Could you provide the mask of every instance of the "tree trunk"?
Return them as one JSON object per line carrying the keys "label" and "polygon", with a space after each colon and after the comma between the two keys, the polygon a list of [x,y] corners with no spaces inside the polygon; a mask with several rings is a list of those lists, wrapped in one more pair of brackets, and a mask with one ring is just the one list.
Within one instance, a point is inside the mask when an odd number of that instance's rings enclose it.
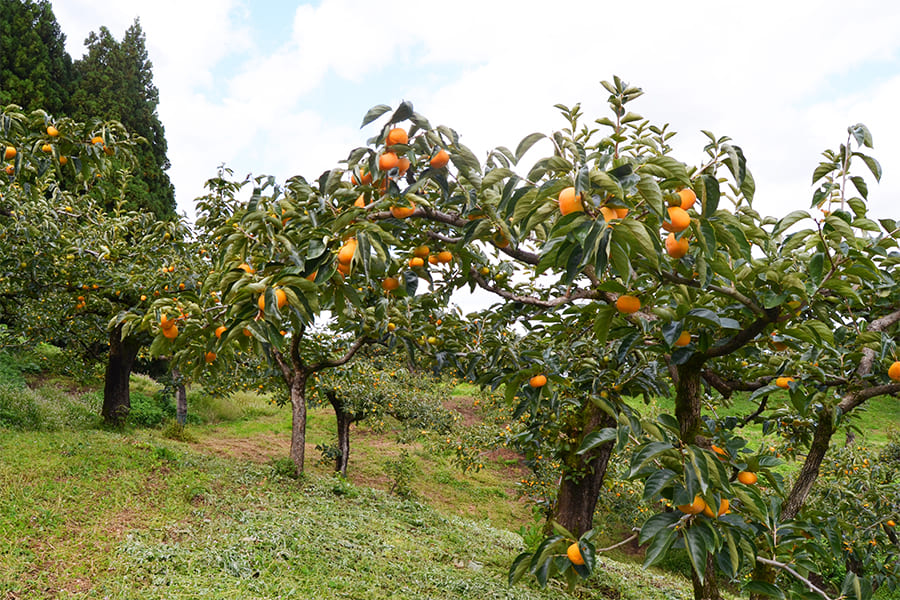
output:
{"label": "tree trunk", "polygon": [[799,474],[782,508],[781,517],[782,521],[794,519],[808,496],[819,474],[819,470],[829,446],[834,430],[832,422],[832,409],[826,407],[819,413],[816,428],[810,449]]}
{"label": "tree trunk", "polygon": [[186,391],[184,382],[178,369],[173,368],[171,373],[175,386],[176,410],[176,417],[177,423],[183,427],[186,423],[187,411]]}
{"label": "tree trunk", "polygon": [[676,386],[675,415],[679,423],[681,439],[685,444],[695,444],[702,425],[701,414],[701,401],[702,365],[692,364],[692,360],[677,367],[678,376]]}
{"label": "tree trunk", "polygon": [[[556,501],[548,520],[548,530],[551,521],[555,520],[575,536],[579,536],[592,527],[594,513],[613,448],[613,442],[607,442],[582,455],[573,454],[564,462],[562,477]],[[584,410],[582,431],[582,436],[605,427],[615,427],[616,420],[589,401]]]}
{"label": "tree trunk", "polygon": [[343,403],[338,395],[330,391],[327,396],[335,412],[337,425],[338,455],[336,458],[335,470],[345,477],[346,475],[349,458],[350,446],[350,426],[353,421],[353,415],[347,412],[344,408]]}
{"label": "tree trunk", "polygon": [[701,583],[696,572],[692,570],[692,581],[694,593],[694,600],[720,600],[721,598],[718,588],[717,582],[715,561],[712,554],[707,553],[705,575],[704,581]]}
{"label": "tree trunk", "polygon": [[140,343],[133,337],[121,338],[122,326],[121,324],[109,331],[109,352],[105,377],[102,416],[107,424],[115,426],[121,426],[127,417],[130,410],[130,375],[134,361],[140,348]]}
{"label": "tree trunk", "polygon": [[290,393],[292,408],[292,427],[290,457],[294,464],[297,475],[302,475],[304,471],[305,445],[305,433],[307,414],[307,410],[305,394],[308,373],[302,371],[294,374],[290,388]]}
{"label": "tree trunk", "polygon": [[[696,444],[701,441],[700,433],[702,426],[701,414],[702,382],[702,361],[692,359],[677,367],[675,410],[675,415],[679,423],[681,440],[685,444]],[[691,574],[694,593],[694,600],[717,600],[721,598],[718,587],[715,561],[712,553],[707,553],[705,575],[702,583],[694,569]]]}

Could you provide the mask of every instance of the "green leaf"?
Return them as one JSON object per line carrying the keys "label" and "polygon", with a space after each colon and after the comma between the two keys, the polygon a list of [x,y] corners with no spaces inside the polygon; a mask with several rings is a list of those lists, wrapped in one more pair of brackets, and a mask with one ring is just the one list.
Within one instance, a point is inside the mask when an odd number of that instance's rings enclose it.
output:
{"label": "green leaf", "polygon": [[647,203],[650,208],[658,217],[662,218],[666,212],[661,190],[655,178],[645,173],[641,173],[640,178],[637,184],[637,188],[640,195]]}
{"label": "green leaf", "polygon": [[860,122],[855,125],[848,127],[848,131],[855,139],[858,145],[864,146],[869,148],[873,148],[873,140],[870,132],[866,126]]}
{"label": "green leaf", "polygon": [[585,436],[579,449],[576,454],[583,454],[602,444],[617,440],[617,428],[609,427],[601,430],[590,433]]}
{"label": "green leaf", "polygon": [[649,518],[640,529],[638,540],[638,544],[642,545],[656,536],[665,529],[670,528],[681,519],[682,514],[675,511],[665,512],[653,515]]}
{"label": "green leaf", "polygon": [[673,448],[672,443],[653,441],[639,448],[633,455],[631,463],[631,471],[628,477],[633,477],[640,469],[644,464],[659,454]]}
{"label": "green leaf", "polygon": [[611,305],[603,305],[598,307],[594,318],[594,322],[593,326],[595,338],[595,343],[599,346],[603,346],[606,342],[608,335],[611,322],[616,313],[616,309]]}
{"label": "green leaf", "polygon": [[700,582],[703,583],[705,579],[706,569],[706,557],[709,550],[706,538],[701,531],[702,526],[699,522],[695,522],[694,525],[683,530],[685,547],[694,570]]}
{"label": "green leaf", "polygon": [[818,252],[811,257],[809,265],[809,273],[814,285],[819,286],[823,279],[823,272],[825,255],[821,252]]}
{"label": "green leaf", "polygon": [[774,237],[786,230],[794,224],[804,219],[810,219],[811,215],[806,211],[798,210],[790,213],[778,221],[772,233]]}
{"label": "green leaf", "polygon": [[[662,490],[666,488],[676,476],[675,472],[669,469],[661,469],[653,474],[645,480],[643,499],[646,502],[651,502],[655,500]],[[641,534],[643,536],[644,530],[642,527]],[[661,513],[664,515],[676,513]],[[643,543],[641,540],[639,543]]]}
{"label": "green leaf", "polygon": [[516,149],[515,154],[516,162],[518,162],[531,147],[537,142],[546,137],[543,133],[536,132],[527,136],[520,141]]}
{"label": "green leaf", "polygon": [[391,110],[391,107],[387,105],[381,104],[374,107],[370,108],[364,117],[360,128],[364,127],[373,121],[387,112]]}
{"label": "green leaf", "polygon": [[702,205],[702,214],[704,218],[708,219],[714,215],[718,207],[720,196],[720,187],[717,179],[711,175],[705,174],[700,177],[700,185],[695,187]]}
{"label": "green leaf", "polygon": [[[645,559],[643,565],[644,569],[648,568],[663,558],[667,553],[672,544],[677,537],[674,528],[661,530],[663,531],[652,538],[652,540],[645,552]],[[676,513],[667,513],[671,515]]]}
{"label": "green leaf", "polygon": [[562,525],[556,521],[552,519],[551,525],[555,533],[560,536],[567,539],[576,539],[576,536],[574,535],[567,529]]}
{"label": "green leaf", "polygon": [[390,123],[398,123],[411,117],[414,113],[412,102],[402,101],[392,116],[391,115]]}
{"label": "green leaf", "polygon": [[857,152],[855,152],[851,155],[861,158],[865,163],[877,181],[880,181],[882,174],[882,169],[880,163],[875,159],[867,155]]}
{"label": "green leaf", "polygon": [[517,556],[510,567],[508,574],[508,582],[510,586],[515,584],[527,573],[532,554],[528,552],[523,552]]}

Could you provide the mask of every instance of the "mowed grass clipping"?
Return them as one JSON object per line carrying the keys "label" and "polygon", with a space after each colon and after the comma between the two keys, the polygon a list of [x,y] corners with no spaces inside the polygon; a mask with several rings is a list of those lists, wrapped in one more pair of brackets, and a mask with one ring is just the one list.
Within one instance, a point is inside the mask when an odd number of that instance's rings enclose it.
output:
{"label": "mowed grass clipping", "polygon": [[[469,519],[328,476],[312,475],[300,481],[276,476],[271,465],[200,454],[187,445],[162,439],[154,430],[126,435],[102,431],[62,432],[3,432],[0,450],[0,591],[14,598],[346,598],[522,599],[571,597],[555,584],[543,591],[531,585],[506,586],[506,570],[523,545],[520,535],[494,527],[486,520]],[[690,598],[687,582],[672,576],[640,572],[638,567],[610,562],[579,594],[584,598],[608,598],[604,591],[622,588],[621,598]],[[658,594],[636,587],[628,594],[628,579],[650,585]]]}

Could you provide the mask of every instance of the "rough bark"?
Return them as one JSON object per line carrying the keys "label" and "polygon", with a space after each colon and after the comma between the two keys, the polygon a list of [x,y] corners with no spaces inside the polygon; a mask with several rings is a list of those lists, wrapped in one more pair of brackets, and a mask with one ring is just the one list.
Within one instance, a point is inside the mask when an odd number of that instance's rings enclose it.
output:
{"label": "rough bark", "polygon": [[122,324],[109,331],[109,350],[105,378],[103,403],[101,415],[107,424],[115,426],[121,426],[127,417],[130,410],[130,376],[134,361],[140,348],[140,343],[133,337],[122,338]]}
{"label": "rough bark", "polygon": [[328,393],[327,396],[335,412],[337,425],[337,435],[339,455],[336,458],[335,471],[346,477],[349,459],[350,447],[350,426],[354,420],[353,415],[344,409],[343,403],[338,395],[333,393]]}
{"label": "rough bark", "polygon": [[784,521],[794,519],[808,496],[819,474],[819,470],[829,446],[834,430],[832,422],[832,408],[824,408],[818,415],[817,423],[812,442],[806,459],[782,508],[781,517]]}
{"label": "rough bark", "polygon": [[290,387],[290,393],[292,409],[292,426],[290,456],[298,476],[302,475],[304,471],[306,423],[307,417],[307,407],[305,394],[306,390],[306,382],[308,375],[304,370],[293,375]]}
{"label": "rough bark", "polygon": [[716,567],[715,562],[711,553],[707,553],[705,575],[703,582],[700,582],[696,572],[692,569],[692,580],[694,595],[694,600],[720,600],[721,598],[719,591],[716,574]]}
{"label": "rough bark", "polygon": [[[607,442],[582,455],[574,455],[565,463],[556,501],[550,517],[577,537],[592,528],[595,509],[613,448],[613,442]],[[587,433],[607,427],[614,427],[616,423],[615,419],[604,412],[592,403],[588,403],[585,410],[582,432]]]}
{"label": "rough bark", "polygon": [[701,411],[701,401],[702,366],[689,359],[688,362],[677,367],[678,376],[676,385],[675,414],[680,426],[681,441],[686,444],[694,444],[702,428]]}

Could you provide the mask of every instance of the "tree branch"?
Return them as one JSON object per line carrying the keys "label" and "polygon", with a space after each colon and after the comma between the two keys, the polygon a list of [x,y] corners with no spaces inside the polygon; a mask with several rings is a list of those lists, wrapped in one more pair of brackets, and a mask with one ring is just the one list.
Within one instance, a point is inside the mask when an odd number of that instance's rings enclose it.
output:
{"label": "tree branch", "polygon": [[[900,309],[894,312],[879,318],[871,322],[867,331],[881,332],[900,321]],[[863,349],[863,357],[857,370],[857,376],[862,377],[869,374],[873,365],[876,354],[875,350],[867,347]]]}
{"label": "tree branch", "polygon": [[709,348],[703,356],[707,359],[725,356],[734,352],[748,343],[763,331],[765,327],[777,320],[780,310],[778,307],[762,311],[762,316],[752,323],[745,329],[739,332],[725,343]]}
{"label": "tree branch", "polygon": [[348,362],[363,346],[371,341],[367,336],[360,336],[355,340],[351,346],[343,356],[334,360],[325,360],[311,365],[308,370],[311,373],[319,371],[328,368],[338,367]]}
{"label": "tree branch", "polygon": [[595,290],[580,289],[563,296],[559,296],[546,300],[530,296],[519,295],[503,289],[489,283],[478,273],[474,272],[472,274],[473,278],[480,287],[499,296],[508,300],[543,308],[551,308],[566,304],[578,299],[605,299],[601,293]]}
{"label": "tree branch", "polygon": [[[752,299],[733,288],[727,288],[715,285],[707,285],[705,288],[726,296],[731,298],[744,305],[754,313],[760,317],[765,318],[768,312],[757,304]],[[688,279],[670,271],[660,271],[660,275],[663,279],[699,289],[705,289],[698,280]]]}
{"label": "tree branch", "polygon": [[845,395],[838,404],[837,407],[845,414],[871,398],[883,395],[891,395],[900,393],[900,383],[893,383],[865,388],[851,392]]}
{"label": "tree branch", "polygon": [[788,565],[777,561],[757,556],[756,561],[784,570],[805,584],[809,590],[822,596],[826,600],[832,600],[827,594],[827,593],[816,586],[808,579],[799,574],[799,573]]}

